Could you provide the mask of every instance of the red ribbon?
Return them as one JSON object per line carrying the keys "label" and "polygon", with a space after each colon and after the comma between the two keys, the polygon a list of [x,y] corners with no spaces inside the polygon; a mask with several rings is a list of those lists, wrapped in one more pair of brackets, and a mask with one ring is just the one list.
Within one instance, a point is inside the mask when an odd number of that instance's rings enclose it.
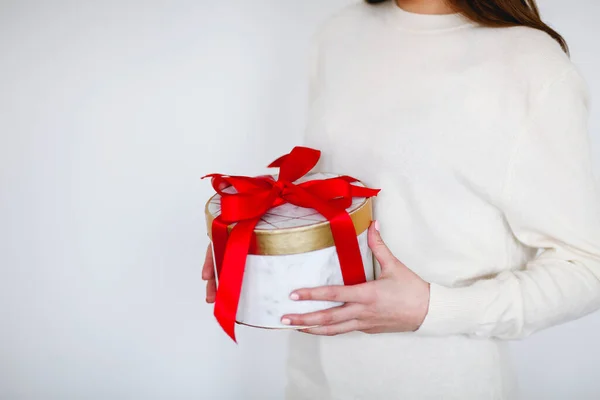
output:
{"label": "red ribbon", "polygon": [[[294,184],[293,182],[307,174],[318,162],[321,152],[307,147],[294,147],[291,152],[272,162],[268,167],[276,167],[280,169],[277,181],[270,176],[249,177],[245,176],[229,176],[218,174],[209,174],[202,178],[211,177],[214,189],[221,197],[221,214],[213,220],[211,229],[215,264],[219,280],[215,303],[214,314],[224,331],[235,341],[235,323],[247,255],[255,250],[255,239],[254,230],[261,217],[270,209],[287,202],[302,207],[313,208],[323,215],[329,222],[340,263],[344,284],[351,285],[365,282],[366,279],[356,233],[352,220],[346,210],[352,204],[352,197],[369,197],[376,196],[380,190],[352,185],[357,179],[347,176],[343,176]],[[222,190],[230,185],[236,189],[236,193],[227,193]],[[233,223],[237,224],[228,233],[228,226]]]}

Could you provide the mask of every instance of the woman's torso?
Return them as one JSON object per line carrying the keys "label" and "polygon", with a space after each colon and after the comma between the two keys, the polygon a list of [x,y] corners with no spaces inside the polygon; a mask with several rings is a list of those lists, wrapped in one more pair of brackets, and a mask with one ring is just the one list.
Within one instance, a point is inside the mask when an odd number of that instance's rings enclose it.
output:
{"label": "woman's torso", "polygon": [[[350,7],[331,20],[320,33],[311,111],[305,144],[323,150],[321,169],[356,176],[369,186],[383,189],[375,201],[375,217],[380,221],[382,237],[400,260],[426,280],[449,286],[459,286],[519,267],[535,256],[536,249],[524,247],[514,238],[496,203],[502,198],[508,162],[517,135],[526,125],[528,106],[549,77],[565,65],[564,57],[546,34],[529,28],[485,28],[465,23],[462,17],[446,16],[431,22],[426,17],[397,12],[395,5],[371,6],[361,4]],[[428,338],[405,334],[367,335],[358,333],[323,339],[294,332],[291,339],[290,374],[290,399],[304,398],[293,388],[303,382],[305,387],[324,378],[332,399],[514,399],[514,382],[507,358],[505,342],[463,337]],[[312,379],[300,377],[317,373]]]}

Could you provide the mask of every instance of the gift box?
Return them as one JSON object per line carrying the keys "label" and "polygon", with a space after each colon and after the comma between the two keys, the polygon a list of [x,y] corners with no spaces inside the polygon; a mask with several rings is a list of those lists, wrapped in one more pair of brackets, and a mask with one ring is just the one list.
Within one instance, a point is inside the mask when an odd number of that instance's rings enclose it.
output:
{"label": "gift box", "polygon": [[225,331],[235,340],[234,324],[238,323],[261,328],[288,329],[301,327],[284,325],[280,321],[283,314],[308,313],[341,305],[341,303],[320,301],[292,301],[289,296],[292,291],[300,288],[361,283],[374,279],[373,257],[367,242],[367,230],[372,220],[372,198],[380,190],[368,188],[355,178],[331,173],[308,173],[318,162],[320,151],[305,147],[295,147],[290,153],[279,158],[268,166],[280,168],[278,174],[253,177],[211,174],[213,187],[217,193],[208,200],[205,209],[208,235],[212,242],[217,288],[215,316]]}

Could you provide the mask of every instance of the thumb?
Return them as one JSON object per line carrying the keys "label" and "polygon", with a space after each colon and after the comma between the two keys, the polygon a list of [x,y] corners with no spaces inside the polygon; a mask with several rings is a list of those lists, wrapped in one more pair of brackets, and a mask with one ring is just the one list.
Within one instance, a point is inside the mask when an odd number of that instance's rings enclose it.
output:
{"label": "thumb", "polygon": [[373,254],[383,269],[397,261],[396,257],[394,256],[386,245],[381,237],[379,230],[379,221],[373,221],[369,227],[368,234],[368,244]]}

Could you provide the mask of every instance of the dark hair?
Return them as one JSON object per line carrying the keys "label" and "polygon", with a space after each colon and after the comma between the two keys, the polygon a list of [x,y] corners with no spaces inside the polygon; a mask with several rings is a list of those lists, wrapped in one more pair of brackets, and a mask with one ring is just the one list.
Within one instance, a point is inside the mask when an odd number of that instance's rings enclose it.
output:
{"label": "dark hair", "polygon": [[[559,43],[563,50],[568,54],[569,50],[568,46],[564,38],[560,34],[545,23],[541,19],[538,7],[535,0],[445,0],[449,5],[470,19],[484,26],[497,27],[522,26],[526,26],[544,31]],[[389,0],[364,0],[368,3],[372,4],[381,3]]]}

